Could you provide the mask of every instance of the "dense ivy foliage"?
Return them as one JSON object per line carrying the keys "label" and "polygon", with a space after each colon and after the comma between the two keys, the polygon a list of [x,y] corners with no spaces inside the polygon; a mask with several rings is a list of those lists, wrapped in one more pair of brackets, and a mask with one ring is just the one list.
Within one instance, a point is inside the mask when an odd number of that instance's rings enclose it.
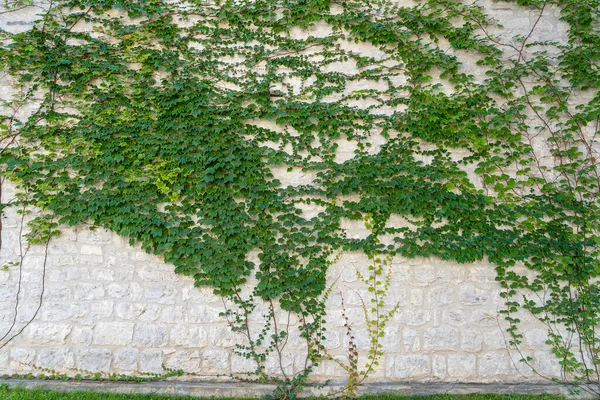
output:
{"label": "dense ivy foliage", "polygon": [[[242,352],[257,361],[259,375],[264,376],[265,353],[275,352],[287,333],[272,327],[253,338],[248,328],[248,317],[260,301],[269,304],[273,321],[275,306],[299,315],[309,355],[302,380],[320,360],[327,269],[338,252],[359,249],[373,258],[390,256],[435,257],[466,263],[486,258],[497,265],[498,279],[506,290],[513,345],[520,345],[516,311],[523,306],[549,326],[550,339],[569,381],[598,384],[599,317],[598,152],[600,38],[597,0],[517,1],[542,16],[546,8],[557,4],[568,27],[568,42],[533,42],[529,34],[506,43],[488,34],[495,27],[479,6],[456,0],[423,0],[410,7],[384,0],[254,0],[250,1],[57,0],[28,32],[4,35],[0,59],[19,94],[4,104],[1,162],[3,174],[22,190],[15,203],[44,211],[32,224],[32,241],[46,241],[59,226],[89,223],[123,235],[173,264],[176,272],[192,276],[238,306],[227,313],[235,329],[248,334],[248,345]],[[349,238],[342,227],[349,221],[365,221],[371,234],[363,239]],[[478,78],[461,64],[465,56],[478,58]],[[242,290],[251,276],[258,281],[250,295]],[[536,272],[532,277],[518,272],[521,264]],[[288,185],[285,180],[301,174],[304,180]],[[24,105],[35,108],[29,115],[18,114]],[[258,251],[259,263],[249,262],[249,253]],[[307,215],[304,206],[316,207],[318,215]],[[569,336],[584,341],[574,350]],[[400,226],[388,223],[399,218],[406,222]],[[340,152],[351,146],[353,154]]]}

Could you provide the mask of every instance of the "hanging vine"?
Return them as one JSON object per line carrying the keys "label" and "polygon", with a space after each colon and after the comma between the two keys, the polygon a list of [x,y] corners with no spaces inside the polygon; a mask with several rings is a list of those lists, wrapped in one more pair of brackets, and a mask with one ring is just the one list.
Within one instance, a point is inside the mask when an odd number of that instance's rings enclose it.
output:
{"label": "hanging vine", "polygon": [[[0,135],[2,175],[28,193],[13,205],[41,209],[31,239],[46,243],[60,227],[87,223],[118,233],[174,265],[176,272],[194,277],[197,286],[210,286],[230,304],[226,315],[233,329],[248,336],[239,353],[257,362],[257,377],[266,381],[265,359],[284,345],[288,331],[277,326],[276,307],[298,317],[307,348],[307,362],[301,372],[277,378],[288,395],[294,395],[321,359],[327,270],[338,251],[359,250],[370,256],[437,257],[467,263],[486,258],[495,263],[506,299],[512,346],[521,344],[516,311],[525,308],[547,324],[551,345],[564,370],[563,379],[598,393],[600,292],[598,288],[599,261],[598,154],[600,41],[597,0],[517,0],[520,5],[537,10],[539,16],[530,33],[508,43],[488,33],[496,26],[478,5],[455,0],[424,0],[405,7],[390,1],[334,0],[171,1],[161,0],[56,0],[42,13],[33,28],[24,33],[2,34],[0,64],[19,94],[3,103],[6,111],[25,104],[36,109],[24,116],[5,111]],[[532,34],[550,3],[558,6],[569,28],[566,42],[534,42]],[[370,236],[362,239],[349,238],[342,229],[344,221],[369,219]],[[248,319],[258,305],[266,305],[268,325],[258,336],[251,334]],[[461,53],[477,58],[483,79],[464,72]],[[387,225],[393,215],[407,220],[402,228]],[[290,185],[285,177],[304,173],[306,180]],[[536,272],[530,279],[513,267],[523,265]],[[305,204],[322,210],[314,217],[303,213]],[[257,264],[246,257],[254,250],[260,254]],[[257,284],[247,292],[248,277],[256,278]]]}

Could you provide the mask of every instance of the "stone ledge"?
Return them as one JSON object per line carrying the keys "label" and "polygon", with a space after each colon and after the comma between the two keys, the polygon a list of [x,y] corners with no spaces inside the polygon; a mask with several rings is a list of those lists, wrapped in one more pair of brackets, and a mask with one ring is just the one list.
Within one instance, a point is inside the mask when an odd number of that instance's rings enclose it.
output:
{"label": "stone ledge", "polygon": [[[133,394],[166,394],[187,395],[203,397],[259,397],[270,393],[274,390],[274,385],[257,384],[238,382],[222,382],[218,383],[206,382],[166,381],[136,383],[138,382],[74,381],[45,381],[34,379],[0,379],[0,384],[5,384],[13,388],[40,389],[62,391],[88,391]],[[483,393],[506,394],[556,394],[568,396],[570,391],[564,386],[552,384],[502,383],[483,384],[477,383],[438,383],[404,382],[402,383],[382,383],[366,384],[360,387],[360,392],[364,394],[371,394],[384,393],[406,395],[465,394]],[[303,395],[307,396],[327,393],[316,389],[306,389]],[[330,385],[327,390],[334,390],[341,385]],[[577,398],[592,398],[583,394]]]}

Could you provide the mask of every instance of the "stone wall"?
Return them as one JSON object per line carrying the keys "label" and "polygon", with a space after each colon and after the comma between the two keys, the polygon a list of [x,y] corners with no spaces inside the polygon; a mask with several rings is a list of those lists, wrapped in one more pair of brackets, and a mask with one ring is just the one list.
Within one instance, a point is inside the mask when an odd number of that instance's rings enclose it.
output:
{"label": "stone wall", "polygon": [[[218,315],[225,310],[224,302],[207,288],[194,288],[192,279],[176,275],[172,266],[128,243],[125,239],[103,230],[90,231],[86,226],[64,230],[60,237],[51,241],[47,251],[41,246],[28,246],[19,239],[23,220],[14,209],[8,209],[3,217],[0,263],[18,261],[21,253],[25,254],[21,268],[12,266],[0,271],[0,338],[15,323],[9,335],[0,342],[0,373],[46,373],[51,370],[72,375],[85,371],[136,374],[143,372],[163,373],[163,367],[180,369],[197,374],[189,379],[219,379],[219,375],[253,370],[251,363],[233,354],[233,348],[244,339],[231,332],[224,318]],[[519,361],[521,355],[507,350],[503,329],[505,325],[499,313],[502,303],[493,265],[484,262],[465,266],[434,259],[394,259],[392,263],[392,290],[386,304],[400,303],[400,308],[385,331],[383,364],[372,375],[371,381],[511,382],[540,380]],[[364,255],[350,253],[344,255],[330,270],[330,282],[336,282],[328,304],[327,348],[333,356],[346,357],[348,343],[342,315],[342,299],[364,361],[368,345],[361,299],[370,296],[356,275],[356,269],[364,271],[369,262]],[[545,328],[530,317],[523,315],[524,351],[533,356],[539,372],[552,376],[558,374],[557,364],[545,344]],[[507,2],[480,2],[506,27],[502,34],[506,39],[528,30],[536,21],[536,13]],[[12,32],[28,29],[37,9],[27,8],[16,12],[0,14],[0,28]],[[565,27],[558,20],[558,10],[548,7],[534,34],[549,38],[564,37]],[[289,372],[301,370],[304,360],[302,340],[291,336],[282,358],[284,368]],[[346,373],[332,362],[325,362],[315,373],[315,378],[343,381]],[[348,224],[348,234],[357,237],[365,232],[364,226]],[[13,193],[9,183],[3,182],[2,202],[8,201]],[[465,57],[464,68],[477,74],[473,60]],[[281,179],[304,179],[281,172]],[[278,366],[274,358],[270,365],[271,372],[277,372]],[[255,328],[260,329],[261,319],[257,312]],[[6,346],[2,344],[22,330]],[[18,293],[19,274],[23,285]]]}

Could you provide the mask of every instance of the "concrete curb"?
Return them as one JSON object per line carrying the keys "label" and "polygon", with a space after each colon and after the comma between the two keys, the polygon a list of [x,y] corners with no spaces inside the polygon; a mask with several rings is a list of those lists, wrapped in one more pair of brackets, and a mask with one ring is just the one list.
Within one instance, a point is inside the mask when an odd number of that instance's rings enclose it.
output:
{"label": "concrete curb", "polygon": [[[167,394],[186,395],[202,397],[259,397],[271,393],[275,387],[271,385],[236,382],[223,382],[217,383],[209,382],[170,381],[148,382],[139,383],[135,382],[88,381],[53,381],[33,379],[0,379],[0,384],[5,384],[12,388],[42,389],[60,391],[87,391],[134,394]],[[553,384],[509,384],[429,383],[406,382],[402,383],[376,383],[361,385],[360,392],[364,394],[380,394],[384,393],[404,395],[463,394],[487,393],[502,394],[552,394],[569,395],[568,389],[564,386]],[[309,388],[302,394],[307,396],[327,393],[341,387],[339,385],[328,385],[326,391],[315,388]],[[588,397],[582,394],[581,398]]]}

